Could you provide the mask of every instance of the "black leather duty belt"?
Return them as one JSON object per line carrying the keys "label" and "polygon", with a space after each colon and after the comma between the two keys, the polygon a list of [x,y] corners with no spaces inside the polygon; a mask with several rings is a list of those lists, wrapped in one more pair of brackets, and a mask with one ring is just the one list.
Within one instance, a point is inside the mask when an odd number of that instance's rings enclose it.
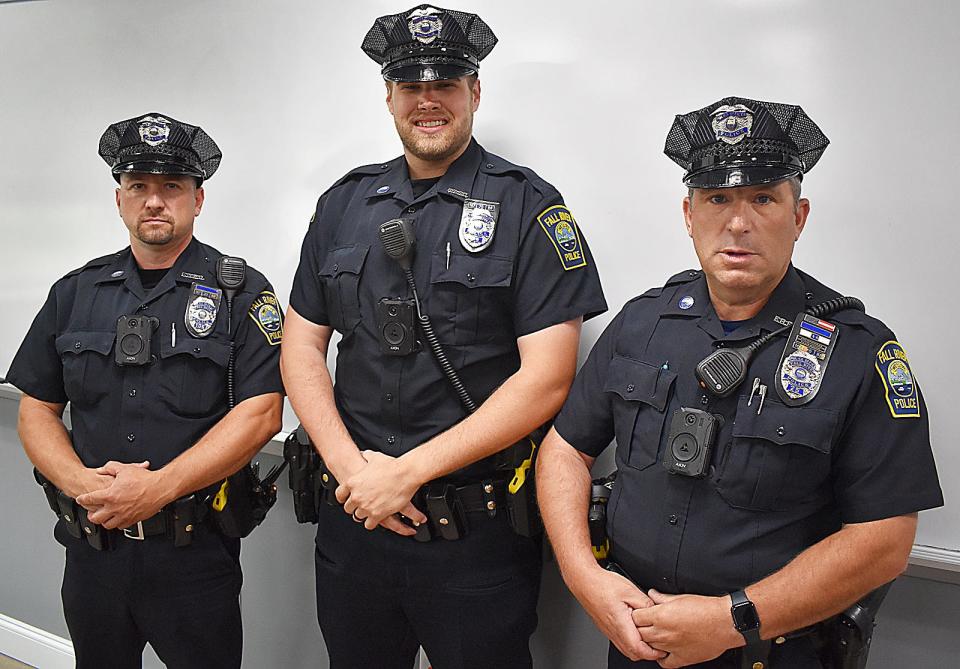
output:
{"label": "black leather duty belt", "polygon": [[[466,482],[440,479],[422,486],[412,498],[412,503],[428,517],[427,522],[415,527],[411,521],[401,516],[401,521],[416,530],[415,540],[427,543],[435,539],[457,540],[469,533],[469,525],[466,514],[483,514],[492,519],[502,510],[506,513],[508,477],[513,473],[500,471],[476,481]],[[339,484],[322,461],[319,469],[321,490],[320,501],[332,506],[339,506],[334,493]]]}
{"label": "black leather duty belt", "polygon": [[88,519],[87,510],[55,486],[34,468],[34,476],[43,489],[50,507],[63,524],[67,532],[76,539],[85,539],[91,547],[99,551],[115,549],[122,538],[141,541],[149,537],[164,536],[172,540],[176,547],[190,545],[193,536],[204,524],[208,514],[209,506],[203,502],[201,493],[195,493],[176,500],[153,516],[122,530],[108,530]]}

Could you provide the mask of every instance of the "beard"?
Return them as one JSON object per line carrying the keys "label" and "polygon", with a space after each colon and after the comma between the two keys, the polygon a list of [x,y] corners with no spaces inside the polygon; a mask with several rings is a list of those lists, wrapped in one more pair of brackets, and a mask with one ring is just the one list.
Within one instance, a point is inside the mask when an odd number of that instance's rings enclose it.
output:
{"label": "beard", "polygon": [[432,135],[426,135],[417,131],[416,126],[410,121],[395,119],[395,124],[398,134],[405,149],[414,156],[424,161],[437,162],[446,160],[460,152],[469,142],[472,135],[472,113],[470,117],[448,122],[443,132]]}
{"label": "beard", "polygon": [[173,239],[174,233],[174,226],[171,222],[159,223],[138,222],[136,229],[136,237],[145,244],[152,245],[163,245],[167,244]]}

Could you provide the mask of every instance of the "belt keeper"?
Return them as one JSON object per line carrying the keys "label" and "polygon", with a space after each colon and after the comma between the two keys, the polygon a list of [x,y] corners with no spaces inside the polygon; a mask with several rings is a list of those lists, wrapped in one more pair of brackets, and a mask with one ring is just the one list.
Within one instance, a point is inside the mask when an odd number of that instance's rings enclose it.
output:
{"label": "belt keeper", "polygon": [[73,498],[71,498],[61,491],[57,490],[56,495],[56,499],[59,510],[59,515],[70,535],[78,539],[82,538],[84,534],[81,528],[78,516],[78,506]]}
{"label": "belt keeper", "polygon": [[435,483],[429,485],[426,494],[426,501],[427,513],[434,526],[434,530],[443,538],[447,540],[457,540],[466,534],[466,522],[465,515],[454,485],[450,484]]}
{"label": "belt keeper", "polygon": [[491,518],[495,518],[497,514],[497,504],[495,496],[495,487],[492,479],[486,479],[481,481],[482,498],[487,515]]}
{"label": "belt keeper", "polygon": [[78,507],[77,512],[79,524],[89,545],[97,551],[104,551],[111,549],[110,537],[110,533],[101,526],[89,521],[86,508]]}
{"label": "belt keeper", "polygon": [[327,504],[333,506],[338,504],[335,494],[335,491],[338,484],[333,475],[325,464],[320,458],[320,464],[316,474],[317,478],[316,482],[322,490],[320,494],[321,499]]}
{"label": "belt keeper", "polygon": [[172,508],[174,544],[177,547],[187,546],[191,543],[196,521],[196,503],[195,494],[177,500],[173,503]]}

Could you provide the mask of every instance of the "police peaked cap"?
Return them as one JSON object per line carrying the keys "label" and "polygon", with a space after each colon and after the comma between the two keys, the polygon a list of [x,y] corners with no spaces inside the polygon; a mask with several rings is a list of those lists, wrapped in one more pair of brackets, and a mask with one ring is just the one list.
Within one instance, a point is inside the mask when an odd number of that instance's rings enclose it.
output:
{"label": "police peaked cap", "polygon": [[664,151],[668,157],[685,169],[684,182],[691,188],[715,188],[743,186],[774,182],[795,176],[800,177],[814,167],[829,143],[827,137],[799,106],[754,100],[738,97],[727,97],[704,108],[676,117],[667,137]]}
{"label": "police peaked cap", "polygon": [[360,45],[364,52],[382,66],[382,75],[386,80],[410,82],[453,79],[479,72],[479,60],[486,57],[497,43],[497,39],[490,27],[477,15],[423,4],[402,13],[378,17]]}
{"label": "police peaked cap", "polygon": [[178,121],[167,115],[153,112],[115,123],[107,128],[100,139],[99,154],[110,167],[115,178],[119,183],[121,173],[130,172],[190,175],[202,181],[210,178],[218,168],[222,157],[220,149],[211,137],[199,127]]}

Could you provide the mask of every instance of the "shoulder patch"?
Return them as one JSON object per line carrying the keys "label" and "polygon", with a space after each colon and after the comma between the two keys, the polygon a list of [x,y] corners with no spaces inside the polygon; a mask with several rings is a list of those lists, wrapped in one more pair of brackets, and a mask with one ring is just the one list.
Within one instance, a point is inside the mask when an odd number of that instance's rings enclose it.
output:
{"label": "shoulder patch", "polygon": [[562,205],[555,205],[548,208],[538,215],[537,220],[555,248],[565,271],[587,266],[587,264],[583,251],[576,222],[568,208]]}
{"label": "shoulder patch", "polygon": [[909,365],[906,353],[898,342],[893,339],[883,344],[877,353],[875,367],[882,380],[886,391],[885,398],[893,418],[920,418],[920,411],[918,390]]}
{"label": "shoulder patch", "polygon": [[268,344],[272,346],[279,345],[282,341],[283,332],[282,311],[278,300],[273,292],[265,290],[258,295],[251,305],[248,314],[266,338]]}

